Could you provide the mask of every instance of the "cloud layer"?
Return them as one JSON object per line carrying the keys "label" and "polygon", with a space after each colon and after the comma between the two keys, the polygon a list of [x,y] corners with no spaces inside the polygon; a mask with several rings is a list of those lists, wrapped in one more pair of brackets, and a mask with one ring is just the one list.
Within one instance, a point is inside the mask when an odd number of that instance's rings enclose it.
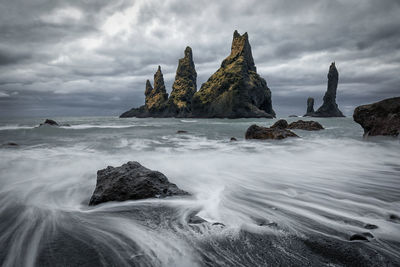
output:
{"label": "cloud layer", "polygon": [[167,88],[171,89],[178,61],[187,45],[192,46],[200,86],[218,68],[222,60],[228,55],[233,31],[248,32],[258,73],[266,79],[273,96],[273,106],[279,115],[304,114],[307,96],[316,97],[316,107],[320,106],[326,87],[326,75],[331,61],[336,61],[340,76],[337,101],[340,107],[348,116],[355,106],[400,94],[400,2],[396,0],[367,1],[349,0],[315,1],[262,0],[230,1],[187,1],[181,0],[95,1],[15,0],[0,4],[0,116],[87,115],[116,115],[132,107],[141,105],[144,100],[143,92],[146,79],[151,79],[158,65],[162,67]]}

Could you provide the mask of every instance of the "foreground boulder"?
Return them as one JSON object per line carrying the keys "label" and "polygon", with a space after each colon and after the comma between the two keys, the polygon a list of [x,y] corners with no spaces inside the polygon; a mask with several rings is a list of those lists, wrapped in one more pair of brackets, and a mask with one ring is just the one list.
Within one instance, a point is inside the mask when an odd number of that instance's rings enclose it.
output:
{"label": "foreground boulder", "polygon": [[134,161],[131,161],[119,167],[112,167],[110,166],[97,172],[97,182],[95,190],[90,200],[89,205],[95,205],[109,201],[118,201],[135,200],[149,198],[160,198],[177,195],[188,195],[188,193],[180,189],[174,184],[169,182],[166,176],[160,172],[151,170],[144,167],[139,163]]}
{"label": "foreground boulder", "polygon": [[316,112],[308,114],[310,115],[308,116],[319,117],[344,117],[343,113],[340,111],[336,102],[336,96],[339,77],[339,74],[335,65],[334,61],[330,66],[329,71],[327,77],[328,77],[328,81],[327,90],[324,96],[322,105]]}
{"label": "foreground boulder", "polygon": [[371,104],[357,107],[354,111],[353,117],[354,121],[358,123],[363,127],[364,131],[364,136],[375,136],[379,135],[392,136],[398,136],[400,132],[400,97],[396,97],[394,98],[387,99]]}
{"label": "foreground boulder", "polygon": [[278,140],[283,139],[289,137],[298,137],[297,135],[289,130],[284,129],[276,127],[277,128],[270,128],[258,126],[254,124],[249,127],[246,132],[245,137],[247,139],[276,139]]}
{"label": "foreground boulder", "polygon": [[209,117],[232,118],[261,117],[272,118],[276,115],[272,108],[271,96],[271,92],[267,85],[266,81],[257,74],[247,33],[241,35],[236,31],[234,31],[230,55],[223,61],[220,68],[203,84],[198,92],[194,94],[192,101],[192,113],[194,117]]}
{"label": "foreground boulder", "polygon": [[313,121],[308,121],[298,120],[298,121],[290,123],[287,127],[289,129],[298,129],[310,131],[315,131],[324,129],[324,128],[319,122]]}

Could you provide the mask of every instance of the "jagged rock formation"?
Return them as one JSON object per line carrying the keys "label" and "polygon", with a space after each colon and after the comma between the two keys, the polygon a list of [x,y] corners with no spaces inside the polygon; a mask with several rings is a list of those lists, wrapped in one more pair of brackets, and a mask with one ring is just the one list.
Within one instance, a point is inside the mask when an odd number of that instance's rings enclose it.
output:
{"label": "jagged rock formation", "polygon": [[327,90],[324,96],[323,101],[323,105],[315,112],[310,116],[317,117],[344,117],[344,116],[341,111],[340,111],[336,102],[336,95],[338,82],[339,78],[339,74],[336,68],[335,63],[334,61],[330,66],[329,71],[327,76],[328,78],[328,83]]}
{"label": "jagged rock formation", "polygon": [[191,106],[192,98],[195,93],[197,89],[197,74],[195,68],[194,62],[193,61],[192,50],[188,45],[184,52],[184,57],[180,59],[177,69],[175,79],[170,96],[168,102],[169,108],[169,112],[174,116],[181,116],[183,117],[189,115],[191,112]]}
{"label": "jagged rock formation", "polygon": [[245,137],[247,139],[276,139],[278,140],[283,139],[289,137],[298,137],[297,135],[289,130],[278,127],[272,128],[271,126],[270,128],[258,126],[255,124],[249,127],[246,132]]}
{"label": "jagged rock formation", "polygon": [[267,85],[266,81],[257,74],[249,42],[247,33],[241,35],[235,30],[233,37],[231,53],[222,63],[220,68],[215,72],[193,97],[192,104],[192,112],[194,117],[223,117],[232,118],[255,117],[264,117],[271,118],[276,115],[272,108],[271,97],[271,93]]}
{"label": "jagged rock formation", "polygon": [[120,117],[162,117],[167,116],[167,107],[168,95],[166,91],[162,71],[159,65],[154,77],[154,89],[151,85],[149,80],[146,81],[145,96],[145,105],[138,108],[134,108],[122,114]]}
{"label": "jagged rock formation", "polygon": [[354,110],[353,119],[363,127],[365,137],[369,136],[384,135],[394,136],[398,136],[400,132],[400,97],[393,98],[387,99],[372,104],[360,106]]}
{"label": "jagged rock formation", "polygon": [[308,116],[312,116],[314,112],[314,98],[310,97],[307,100],[307,106],[306,115],[305,113],[304,117]]}
{"label": "jagged rock formation", "polygon": [[117,201],[134,200],[148,198],[159,198],[176,195],[188,195],[188,193],[180,189],[174,184],[169,182],[166,176],[158,171],[154,171],[144,167],[139,162],[131,161],[119,167],[112,167],[110,166],[97,172],[97,182],[95,190],[90,200],[89,205],[96,205],[104,202],[113,201]]}
{"label": "jagged rock formation", "polygon": [[[162,78],[160,67],[155,76],[154,89],[152,89],[149,80],[146,84],[146,101],[145,105],[124,113],[119,117],[184,117],[223,118],[240,118],[261,117],[272,118],[276,115],[272,108],[271,97],[271,92],[267,85],[266,81],[257,74],[249,42],[247,33],[241,35],[235,30],[233,37],[231,53],[222,63],[220,68],[202,86],[200,90],[196,92],[196,81],[197,75],[192,55],[192,51],[190,47],[185,48],[185,57],[180,59],[170,97],[167,101],[167,95]],[[160,84],[156,83],[160,80]]]}

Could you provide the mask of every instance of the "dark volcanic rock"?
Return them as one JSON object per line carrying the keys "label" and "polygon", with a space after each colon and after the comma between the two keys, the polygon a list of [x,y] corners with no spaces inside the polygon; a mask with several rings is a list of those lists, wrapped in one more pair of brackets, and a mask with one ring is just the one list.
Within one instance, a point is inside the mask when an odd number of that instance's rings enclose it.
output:
{"label": "dark volcanic rock", "polygon": [[351,241],[369,241],[368,237],[369,238],[373,238],[373,235],[371,233],[365,232],[367,233],[362,233],[354,234],[348,239]]}
{"label": "dark volcanic rock", "polygon": [[47,126],[45,125],[50,126],[59,126],[59,124],[55,121],[50,119],[46,119],[45,122],[40,124],[39,126]]}
{"label": "dark volcanic rock", "polygon": [[390,214],[389,217],[389,221],[397,223],[400,223],[400,216],[399,216],[395,214]]}
{"label": "dark volcanic rock", "polygon": [[241,35],[235,30],[233,37],[231,53],[222,63],[220,68],[203,84],[198,92],[194,94],[192,101],[192,115],[195,117],[209,117],[232,118],[257,117],[262,117],[271,118],[276,115],[272,108],[271,96],[271,92],[267,85],[266,81],[257,74],[249,42],[247,33]]}
{"label": "dark volcanic rock", "polygon": [[372,229],[376,229],[379,227],[377,225],[371,224],[365,224],[364,227],[365,229],[374,230]]}
{"label": "dark volcanic rock", "polygon": [[308,121],[298,120],[298,121],[290,123],[287,128],[292,129],[298,129],[312,131],[320,130],[324,129],[322,125],[318,122],[314,121]]}
{"label": "dark volcanic rock", "polygon": [[231,143],[233,141],[237,141],[237,139],[235,137],[231,137],[230,139]]}
{"label": "dark volcanic rock", "polygon": [[204,219],[196,215],[191,215],[190,217],[189,215],[188,223],[191,224],[197,224],[206,223],[208,222]]}
{"label": "dark volcanic rock", "polygon": [[306,114],[303,116],[312,116],[314,113],[314,98],[310,97],[307,100],[307,107]]}
{"label": "dark volcanic rock", "polygon": [[296,134],[288,130],[279,128],[271,128],[261,127],[254,124],[249,127],[246,132],[245,137],[247,139],[279,139],[277,140],[283,139],[289,137],[298,137]]}
{"label": "dark volcanic rock", "polygon": [[60,124],[55,121],[50,119],[46,119],[45,122],[41,123],[39,126],[39,127],[46,126],[55,126],[57,127],[62,126],[66,127],[67,126],[71,126],[68,124]]}
{"label": "dark volcanic rock", "polygon": [[315,112],[310,116],[317,117],[344,117],[344,116],[341,111],[340,111],[336,102],[337,84],[338,86],[339,75],[335,65],[334,61],[330,66],[328,76],[328,83],[327,90],[324,96],[323,101],[323,105]]}
{"label": "dark volcanic rock", "polygon": [[360,106],[354,110],[353,119],[363,127],[364,131],[364,136],[375,136],[379,135],[398,136],[400,132],[400,97],[393,98],[387,99],[372,104]]}
{"label": "dark volcanic rock", "polygon": [[187,195],[188,193],[180,189],[174,184],[169,182],[166,176],[159,172],[148,169],[137,162],[131,161],[119,167],[112,167],[110,166],[97,172],[97,182],[95,190],[90,200],[89,205],[95,205],[109,201],[116,201],[135,200],[147,198],[164,197],[176,195]]}
{"label": "dark volcanic rock", "polygon": [[183,134],[188,133],[187,131],[183,130],[179,130],[175,133],[179,134]]}
{"label": "dark volcanic rock", "polygon": [[292,114],[294,115],[290,115],[287,117],[297,117],[299,116]]}
{"label": "dark volcanic rock", "polygon": [[197,75],[193,61],[192,50],[190,47],[186,47],[184,53],[184,57],[180,59],[176,72],[175,80],[172,89],[168,103],[171,114],[175,116],[181,116],[183,117],[191,113],[191,106],[192,98],[197,89],[197,83],[196,85]]}
{"label": "dark volcanic rock", "polygon": [[274,128],[285,129],[288,127],[288,124],[286,120],[282,119],[280,120],[279,120],[273,124],[270,128]]}
{"label": "dark volcanic rock", "polygon": [[7,142],[9,143],[5,143],[1,146],[12,147],[16,147],[20,145],[14,142]]}

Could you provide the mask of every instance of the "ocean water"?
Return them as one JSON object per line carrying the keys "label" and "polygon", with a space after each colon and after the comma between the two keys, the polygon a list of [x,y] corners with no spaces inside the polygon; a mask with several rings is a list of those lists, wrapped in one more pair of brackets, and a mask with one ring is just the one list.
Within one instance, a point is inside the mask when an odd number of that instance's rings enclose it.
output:
{"label": "ocean water", "polygon": [[[71,127],[35,127],[46,118],[28,119],[0,119],[0,144],[11,142],[19,143],[18,147],[0,146],[0,266],[278,266],[343,266],[348,265],[395,266],[400,264],[400,219],[395,216],[400,216],[400,143],[398,138],[362,138],[363,129],[350,118],[314,118],[327,129],[315,132],[293,130],[301,137],[275,141],[244,140],[246,128],[254,123],[264,126],[272,125],[277,119],[121,119],[113,117],[83,117],[79,118],[52,118],[61,123],[69,123]],[[182,189],[190,192],[191,196],[107,203],[93,207],[87,205],[96,183],[96,171],[109,166],[120,166],[128,161],[137,161],[146,167],[162,172]],[[348,241],[351,234],[369,232],[374,237],[367,241]],[[188,224],[188,217],[198,215],[209,223]],[[377,229],[364,229],[365,224],[375,224]],[[230,137],[236,137],[238,142],[230,142]],[[177,130],[185,130],[186,134],[177,134]],[[290,122],[300,118],[285,118]]]}

